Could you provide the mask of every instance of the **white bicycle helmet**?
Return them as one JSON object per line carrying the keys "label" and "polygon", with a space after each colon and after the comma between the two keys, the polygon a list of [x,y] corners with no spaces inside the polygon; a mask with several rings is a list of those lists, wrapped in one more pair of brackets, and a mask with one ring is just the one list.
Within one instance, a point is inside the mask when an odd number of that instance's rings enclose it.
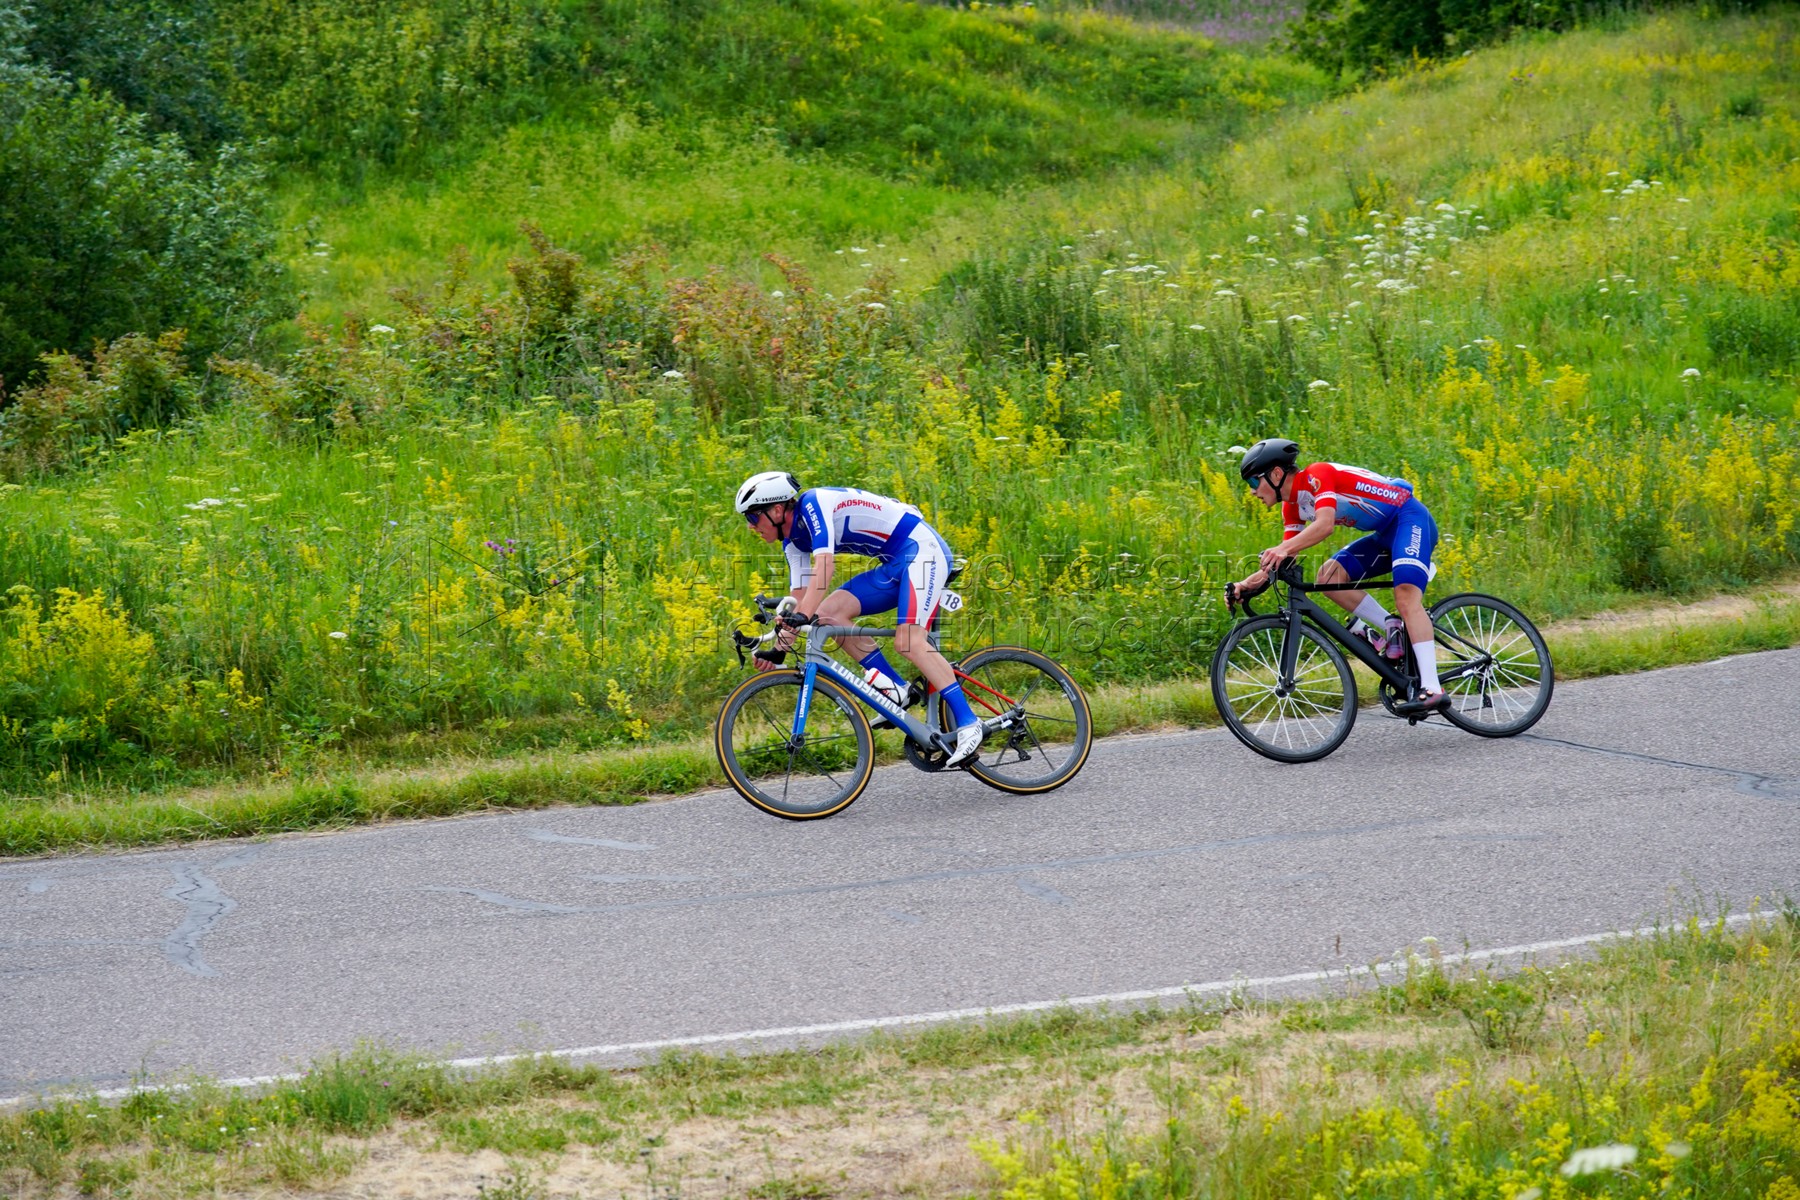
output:
{"label": "white bicycle helmet", "polygon": [[783,471],[766,471],[750,476],[738,489],[736,500],[736,510],[740,515],[765,505],[795,500],[800,492],[798,481],[793,474]]}

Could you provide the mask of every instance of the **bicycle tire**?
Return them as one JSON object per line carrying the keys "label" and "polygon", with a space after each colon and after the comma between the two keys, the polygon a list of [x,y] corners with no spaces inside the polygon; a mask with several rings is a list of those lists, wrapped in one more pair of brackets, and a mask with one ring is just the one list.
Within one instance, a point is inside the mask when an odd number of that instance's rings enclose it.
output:
{"label": "bicycle tire", "polygon": [[[970,773],[992,788],[1015,795],[1043,794],[1064,785],[1082,769],[1092,749],[1092,716],[1082,689],[1064,669],[1043,654],[1020,647],[994,646],[976,652],[958,662],[965,697],[980,718],[1014,710],[1014,723],[990,733],[981,750],[964,765]],[[1049,769],[1029,776],[1016,768],[1040,760]]]}
{"label": "bicycle tire", "polygon": [[804,745],[796,749],[788,744],[804,676],[800,670],[764,672],[743,682],[728,696],[715,727],[715,751],[731,787],[758,810],[789,820],[815,820],[839,813],[858,798],[871,779],[874,763],[873,736],[866,718],[856,700],[832,679],[817,677]]}
{"label": "bicycle tire", "polygon": [[[1284,763],[1305,763],[1323,758],[1339,748],[1354,727],[1358,706],[1356,681],[1342,652],[1325,634],[1305,623],[1299,629],[1304,642],[1296,663],[1296,691],[1278,697],[1275,679],[1288,626],[1287,616],[1266,615],[1239,622],[1219,645],[1209,671],[1215,704],[1226,725],[1240,742],[1263,756]],[[1316,740],[1302,744],[1297,740],[1316,732]],[[1324,729],[1316,725],[1330,716]],[[1314,715],[1304,715],[1309,705]]]}
{"label": "bicycle tire", "polygon": [[[1549,707],[1554,689],[1554,671],[1548,647],[1533,623],[1509,603],[1483,594],[1463,593],[1442,599],[1430,609],[1438,644],[1452,652],[1449,664],[1440,652],[1439,674],[1452,701],[1442,715],[1455,726],[1479,736],[1494,738],[1515,736],[1533,726]],[[1493,660],[1482,666],[1482,657]]]}

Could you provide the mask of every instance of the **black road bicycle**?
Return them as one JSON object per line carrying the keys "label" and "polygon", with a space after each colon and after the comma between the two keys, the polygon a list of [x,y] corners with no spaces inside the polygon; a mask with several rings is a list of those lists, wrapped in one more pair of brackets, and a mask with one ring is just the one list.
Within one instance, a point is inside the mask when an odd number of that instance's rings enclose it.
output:
{"label": "black road bicycle", "polygon": [[[904,757],[914,767],[930,773],[942,771],[955,740],[952,718],[934,691],[926,697],[922,716],[909,713],[830,656],[826,642],[839,636],[895,637],[893,627],[801,626],[805,639],[800,667],[766,671],[745,680],[728,696],[715,729],[715,749],[729,783],[740,795],[761,811],[792,820],[818,819],[844,810],[861,794],[871,777],[876,756],[866,708],[902,732]],[[1072,779],[1085,763],[1093,740],[1088,703],[1076,681],[1050,658],[1022,647],[992,646],[951,663],[965,695],[987,732],[981,750],[959,766],[989,786],[1013,794],[1047,793]],[[791,597],[778,602],[758,595],[756,621],[769,625],[792,607]],[[758,636],[733,631],[738,655],[774,641],[778,628]],[[935,648],[939,637],[934,627],[927,632]]]}
{"label": "black road bicycle", "polygon": [[[1246,592],[1228,586],[1227,603],[1234,610],[1241,604],[1247,616],[1221,642],[1210,665],[1213,696],[1224,723],[1242,743],[1268,758],[1293,763],[1316,761],[1335,751],[1352,732],[1358,709],[1357,684],[1344,650],[1378,676],[1380,699],[1389,712],[1414,724],[1433,713],[1408,710],[1417,693],[1418,676],[1411,650],[1397,663],[1381,657],[1367,640],[1351,632],[1309,594],[1394,587],[1392,579],[1325,585],[1306,582],[1300,564],[1289,558],[1262,587]],[[1512,605],[1491,596],[1463,592],[1429,607],[1439,649],[1439,678],[1450,699],[1442,714],[1454,726],[1484,737],[1510,737],[1527,730],[1540,719],[1551,701],[1554,680],[1550,652],[1535,626]],[[1257,615],[1250,601],[1272,586],[1278,590],[1275,612]]]}

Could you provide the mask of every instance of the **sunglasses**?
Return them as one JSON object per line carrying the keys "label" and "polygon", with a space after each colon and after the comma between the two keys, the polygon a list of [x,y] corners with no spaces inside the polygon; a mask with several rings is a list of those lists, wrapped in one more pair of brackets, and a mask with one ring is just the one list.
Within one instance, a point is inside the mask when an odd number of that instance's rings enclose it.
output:
{"label": "sunglasses", "polygon": [[1259,474],[1246,477],[1245,482],[1249,490],[1255,493],[1265,478],[1264,475]]}

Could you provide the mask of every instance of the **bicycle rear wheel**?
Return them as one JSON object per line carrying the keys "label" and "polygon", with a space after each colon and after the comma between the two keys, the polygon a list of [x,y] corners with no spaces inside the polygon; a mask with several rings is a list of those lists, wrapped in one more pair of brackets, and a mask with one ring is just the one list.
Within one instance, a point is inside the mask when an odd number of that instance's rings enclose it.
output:
{"label": "bicycle rear wheel", "polygon": [[1066,671],[1044,655],[1023,648],[1000,646],[980,650],[958,663],[964,694],[977,717],[985,721],[1002,716],[1004,723],[990,732],[980,752],[966,764],[970,773],[991,787],[1013,794],[1033,794],[1051,791],[1072,779],[1084,765],[1092,744],[1091,715],[1083,692]]}
{"label": "bicycle rear wheel", "polygon": [[760,810],[791,820],[807,820],[830,816],[851,804],[867,785],[873,770],[873,738],[866,718],[851,696],[830,679],[817,678],[803,737],[797,741],[791,736],[804,678],[800,670],[766,672],[743,682],[728,698],[715,729],[715,750],[731,787]]}
{"label": "bicycle rear wheel", "polygon": [[1280,688],[1281,651],[1288,629],[1287,617],[1270,615],[1244,620],[1227,635],[1215,655],[1211,667],[1212,691],[1220,716],[1239,741],[1267,758],[1290,763],[1316,761],[1337,749],[1352,731],[1357,713],[1357,690],[1349,665],[1337,647],[1311,625],[1300,626],[1301,639],[1292,688]]}
{"label": "bicycle rear wheel", "polygon": [[1540,720],[1552,697],[1554,678],[1549,650],[1535,626],[1513,606],[1496,598],[1473,593],[1451,596],[1431,607],[1440,653],[1439,676],[1452,701],[1443,714],[1454,725],[1477,735],[1496,738],[1517,735]]}

